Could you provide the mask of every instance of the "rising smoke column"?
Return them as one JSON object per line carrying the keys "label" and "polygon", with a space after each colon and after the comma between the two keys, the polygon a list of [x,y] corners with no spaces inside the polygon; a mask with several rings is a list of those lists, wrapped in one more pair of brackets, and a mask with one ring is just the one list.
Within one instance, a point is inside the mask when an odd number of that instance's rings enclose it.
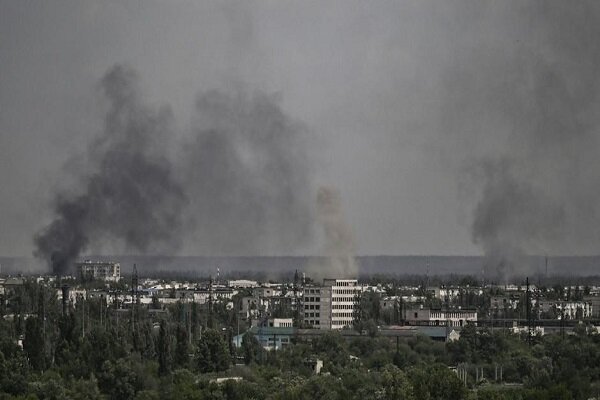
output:
{"label": "rising smoke column", "polygon": [[472,225],[473,240],[482,246],[487,257],[486,263],[493,268],[492,275],[507,278],[518,272],[517,268],[523,269],[528,263],[524,249],[534,254],[543,254],[544,248],[538,244],[550,242],[560,236],[560,228],[564,223],[565,214],[561,204],[556,204],[551,200],[537,193],[540,189],[518,177],[517,173],[511,169],[512,164],[508,159],[479,161],[477,171],[480,175],[482,187],[480,199],[474,211],[474,219]]}
{"label": "rising smoke column", "polygon": [[198,94],[191,138],[184,151],[183,173],[189,193],[190,203],[188,220],[193,222],[190,232],[195,241],[195,252],[207,255],[245,255],[290,254],[308,243],[311,235],[312,214],[310,201],[313,191],[311,185],[307,146],[309,132],[303,125],[293,120],[282,111],[277,97],[259,92],[249,94],[242,91],[228,92],[214,90]]}
{"label": "rising smoke column", "polygon": [[319,222],[323,229],[324,237],[324,250],[325,261],[310,268],[314,270],[314,275],[332,278],[356,278],[358,274],[358,266],[355,258],[356,252],[356,243],[352,230],[345,220],[340,193],[334,188],[327,186],[322,186],[318,188],[317,199],[317,217]]}
{"label": "rising smoke column", "polygon": [[125,66],[114,66],[102,79],[101,86],[110,106],[106,116],[104,130],[96,139],[87,154],[92,166],[92,173],[81,177],[83,192],[76,194],[60,193],[55,197],[55,219],[34,237],[36,256],[49,262],[54,273],[61,274],[67,272],[73,261],[84,251],[92,240],[119,240],[129,249],[144,252],[157,248],[171,249],[177,246],[181,224],[180,210],[187,202],[181,186],[173,177],[171,164],[164,154],[166,141],[170,133],[171,115],[168,110],[154,110],[142,104],[139,92],[137,74]]}
{"label": "rising smoke column", "polygon": [[482,42],[472,41],[462,47],[458,46],[454,65],[448,68],[445,76],[447,95],[442,121],[445,131],[453,140],[458,138],[471,151],[466,157],[467,168],[460,169],[470,176],[470,192],[476,200],[472,212],[472,236],[489,258],[489,267],[504,275],[507,263],[526,273],[521,255],[550,253],[559,254],[596,253],[600,239],[600,149],[599,145],[600,107],[598,92],[600,85],[600,24],[600,5],[596,2],[581,2],[575,3],[530,1],[494,6],[480,5],[481,18],[495,22],[484,26],[491,31],[478,32],[476,25],[465,27],[467,38],[493,37]]}

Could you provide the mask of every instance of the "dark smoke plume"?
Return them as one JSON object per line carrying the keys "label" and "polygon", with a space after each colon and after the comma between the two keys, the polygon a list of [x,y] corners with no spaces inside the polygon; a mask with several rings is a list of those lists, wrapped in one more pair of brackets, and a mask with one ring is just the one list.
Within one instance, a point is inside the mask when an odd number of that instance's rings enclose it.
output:
{"label": "dark smoke plume", "polygon": [[193,228],[197,252],[209,255],[290,254],[308,243],[312,221],[310,200],[312,192],[306,146],[308,132],[304,126],[290,119],[280,108],[276,97],[260,93],[249,94],[241,92],[229,93],[211,91],[200,94],[197,99],[192,141],[186,146],[184,171],[190,198],[190,219],[195,222]]}
{"label": "dark smoke plume", "polygon": [[[194,255],[240,255],[289,254],[307,244],[310,237],[312,221],[310,198],[312,193],[306,147],[308,131],[303,125],[293,121],[282,112],[276,97],[260,93],[249,96],[240,92],[233,94],[210,91],[200,95],[197,100],[192,136],[183,144],[174,142],[171,113],[167,110],[154,110],[141,103],[136,73],[128,68],[117,66],[108,72],[100,84],[111,105],[105,121],[105,130],[95,141],[88,154],[94,172],[83,177],[82,193],[69,195],[61,192],[57,197],[55,208],[56,217],[52,223],[35,236],[36,256],[50,261],[54,273],[64,273],[76,258],[92,244],[119,243],[130,249],[144,253],[175,250],[181,242],[187,241]],[[177,168],[166,158],[166,149],[171,146],[179,150]]]}
{"label": "dark smoke plume", "polygon": [[138,79],[135,72],[123,66],[116,66],[109,71],[101,81],[101,86],[111,106],[105,118],[105,129],[90,148],[88,154],[93,172],[83,178],[82,193],[69,195],[62,193],[57,196],[55,208],[56,217],[49,225],[35,236],[35,255],[50,262],[53,272],[59,274],[67,272],[74,260],[87,248],[91,241],[102,240],[119,240],[129,249],[145,252],[157,247],[172,248],[176,246],[181,222],[180,211],[187,201],[181,186],[173,177],[171,164],[164,155],[164,143],[170,133],[171,114],[166,110],[154,110],[142,104],[137,84]]}
{"label": "dark smoke plume", "polygon": [[[448,99],[442,120],[448,133],[459,136],[471,152],[467,169],[477,201],[472,214],[472,236],[489,257],[488,267],[502,275],[513,272],[527,272],[521,256],[530,254],[559,253],[567,254],[596,253],[600,242],[600,153],[599,149],[600,105],[598,94],[600,86],[600,5],[596,2],[580,2],[574,3],[534,1],[523,3],[494,7],[481,6],[483,15],[490,12],[491,20],[498,21],[502,31],[502,21],[514,27],[513,31],[496,37],[491,41],[459,47],[454,67],[448,69],[446,78]],[[468,37],[480,37],[475,27],[468,27]],[[484,148],[480,136],[493,144],[493,148]]]}

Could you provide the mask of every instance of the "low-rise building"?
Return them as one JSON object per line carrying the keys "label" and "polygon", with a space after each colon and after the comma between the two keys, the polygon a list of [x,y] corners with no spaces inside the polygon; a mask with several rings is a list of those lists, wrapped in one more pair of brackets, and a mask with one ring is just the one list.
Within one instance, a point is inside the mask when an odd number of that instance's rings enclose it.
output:
{"label": "low-rise building", "polygon": [[410,324],[420,324],[437,326],[442,325],[453,327],[461,327],[465,325],[469,322],[477,323],[477,314],[476,310],[455,309],[443,310],[438,310],[427,308],[406,309],[405,319]]}

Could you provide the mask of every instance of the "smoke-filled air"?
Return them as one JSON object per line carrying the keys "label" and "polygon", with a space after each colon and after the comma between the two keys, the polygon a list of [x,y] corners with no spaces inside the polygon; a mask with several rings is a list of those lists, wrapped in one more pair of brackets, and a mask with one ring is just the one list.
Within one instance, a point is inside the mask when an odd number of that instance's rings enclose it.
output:
{"label": "smoke-filled air", "polygon": [[356,244],[354,235],[348,223],[344,214],[340,192],[336,188],[328,186],[322,186],[318,188],[317,197],[317,219],[322,230],[323,234],[323,247],[322,252],[323,256],[320,260],[309,267],[312,276],[324,278],[338,277],[345,278],[356,278],[358,275],[358,266],[356,258]]}
{"label": "smoke-filled air", "polygon": [[129,249],[141,252],[176,249],[179,239],[183,221],[180,212],[187,202],[183,188],[173,175],[173,166],[166,157],[164,144],[172,133],[172,116],[168,109],[153,110],[141,102],[136,72],[126,67],[116,66],[105,75],[101,82],[102,89],[110,104],[105,119],[105,129],[93,142],[88,151],[87,157],[92,166],[93,173],[80,177],[82,192],[58,193],[55,202],[55,219],[33,238],[36,246],[35,255],[51,263],[52,271],[58,274],[67,272],[73,261],[86,249],[92,240],[120,240]]}
{"label": "smoke-filled air", "polygon": [[[545,256],[595,256],[600,251],[600,2],[548,0],[470,0],[276,2],[194,2],[88,3],[69,0],[41,8],[23,1],[1,4],[0,27],[2,69],[0,76],[0,255],[22,257],[34,254],[59,273],[83,255],[264,256],[331,256],[331,274],[355,275],[354,256],[404,255],[482,256],[487,277],[503,279],[540,270]],[[329,205],[343,203],[343,211],[328,213]],[[322,184],[337,193],[317,189]]]}
{"label": "smoke-filled air", "polygon": [[301,123],[292,120],[282,112],[276,96],[258,92],[251,94],[243,92],[226,93],[212,90],[198,94],[192,125],[191,139],[186,143],[183,158],[182,174],[190,201],[186,219],[192,224],[190,234],[197,246],[196,253],[205,255],[290,254],[308,242],[311,231],[311,202],[312,192],[306,146],[308,131]]}
{"label": "smoke-filled air", "polygon": [[[110,105],[105,118],[104,129],[94,140],[87,153],[92,172],[78,177],[82,186],[55,194],[55,219],[35,236],[36,256],[50,263],[52,270],[59,274],[67,272],[75,259],[87,250],[91,242],[115,244],[121,251],[145,254],[175,254],[184,237],[192,237],[199,254],[212,255],[257,254],[262,248],[289,253],[309,239],[311,225],[310,204],[311,192],[306,154],[303,143],[307,130],[282,113],[275,97],[260,93],[250,95],[243,93],[227,94],[217,91],[209,91],[198,96],[191,135],[178,142],[172,114],[167,106],[155,110],[143,103],[137,73],[129,67],[115,66],[101,79],[101,88]],[[169,160],[168,148],[175,148],[176,160]]]}
{"label": "smoke-filled air", "polygon": [[598,193],[600,182],[600,157],[598,137],[600,119],[598,94],[600,79],[600,23],[592,23],[599,14],[598,5],[586,3],[572,4],[564,2],[547,6],[542,2],[530,2],[513,8],[486,9],[513,21],[520,28],[513,34],[496,41],[463,48],[453,65],[445,71],[447,99],[442,118],[450,137],[465,143],[471,140],[470,150],[478,149],[473,155],[466,157],[460,170],[464,193],[474,203],[471,220],[472,237],[488,257],[487,267],[490,273],[505,276],[531,271],[535,266],[527,265],[526,255],[563,254],[582,254],[600,244],[600,205]]}

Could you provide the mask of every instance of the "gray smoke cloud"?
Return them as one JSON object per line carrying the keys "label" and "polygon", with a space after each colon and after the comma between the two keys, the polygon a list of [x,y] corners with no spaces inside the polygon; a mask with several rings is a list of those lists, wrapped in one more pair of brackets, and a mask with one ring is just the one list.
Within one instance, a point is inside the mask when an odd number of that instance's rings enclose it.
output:
{"label": "gray smoke cloud", "polygon": [[323,230],[324,237],[323,248],[324,259],[309,268],[313,276],[317,277],[332,278],[356,278],[358,274],[358,265],[356,259],[356,243],[354,235],[344,216],[340,192],[331,186],[322,186],[318,188],[317,197],[317,219]]}
{"label": "gray smoke cloud", "polygon": [[171,165],[164,153],[164,144],[171,132],[171,113],[166,109],[154,110],[141,103],[136,72],[126,67],[116,65],[102,78],[101,87],[111,106],[105,118],[105,128],[90,148],[87,155],[91,164],[92,173],[82,177],[82,193],[75,194],[59,193],[56,199],[54,220],[35,236],[35,255],[49,262],[54,273],[62,274],[68,271],[73,261],[87,248],[91,241],[113,239],[121,241],[128,248],[143,252],[159,248],[175,248],[180,237],[177,233],[181,227],[182,221],[179,210],[186,204],[186,198],[182,187],[174,178]]}
{"label": "gray smoke cloud", "polygon": [[[501,8],[502,17],[515,21],[514,42],[462,48],[455,64],[446,71],[446,103],[442,121],[453,138],[459,137],[476,151],[474,156],[468,157],[462,172],[468,175],[469,194],[477,199],[472,212],[472,237],[490,259],[487,267],[501,275],[528,272],[524,255],[551,253],[572,254],[598,247],[600,236],[600,212],[599,193],[600,173],[598,145],[599,110],[598,93],[600,78],[600,41],[600,8],[597,3],[560,3],[530,2],[517,7]],[[483,7],[482,14],[499,12],[493,7]],[[488,148],[476,147],[486,137]]]}
{"label": "gray smoke cloud", "polygon": [[191,229],[198,254],[213,255],[224,255],[291,254],[310,240],[312,222],[310,169],[307,154],[307,128],[285,115],[280,106],[277,96],[257,92],[250,94],[240,90],[231,93],[213,90],[199,94],[197,98],[191,139],[184,151],[184,175],[190,199],[189,220],[193,222]]}
{"label": "gray smoke cloud", "polygon": [[[277,97],[258,92],[252,95],[238,91],[232,94],[216,91],[209,91],[198,96],[191,135],[182,144],[175,132],[172,115],[168,108],[156,110],[142,104],[136,72],[127,67],[115,66],[102,79],[101,86],[110,105],[105,121],[105,128],[90,148],[88,156],[92,173],[81,177],[83,190],[76,194],[58,192],[55,209],[56,218],[34,238],[36,256],[49,261],[55,273],[65,273],[75,259],[92,245],[117,242],[128,249],[143,253],[175,252],[183,241],[192,241],[198,255],[253,255],[261,252],[287,254],[307,243],[310,238],[312,221],[310,176],[306,148],[307,129],[284,114],[279,106]],[[168,149],[175,149],[177,161],[172,163],[167,156]]]}

